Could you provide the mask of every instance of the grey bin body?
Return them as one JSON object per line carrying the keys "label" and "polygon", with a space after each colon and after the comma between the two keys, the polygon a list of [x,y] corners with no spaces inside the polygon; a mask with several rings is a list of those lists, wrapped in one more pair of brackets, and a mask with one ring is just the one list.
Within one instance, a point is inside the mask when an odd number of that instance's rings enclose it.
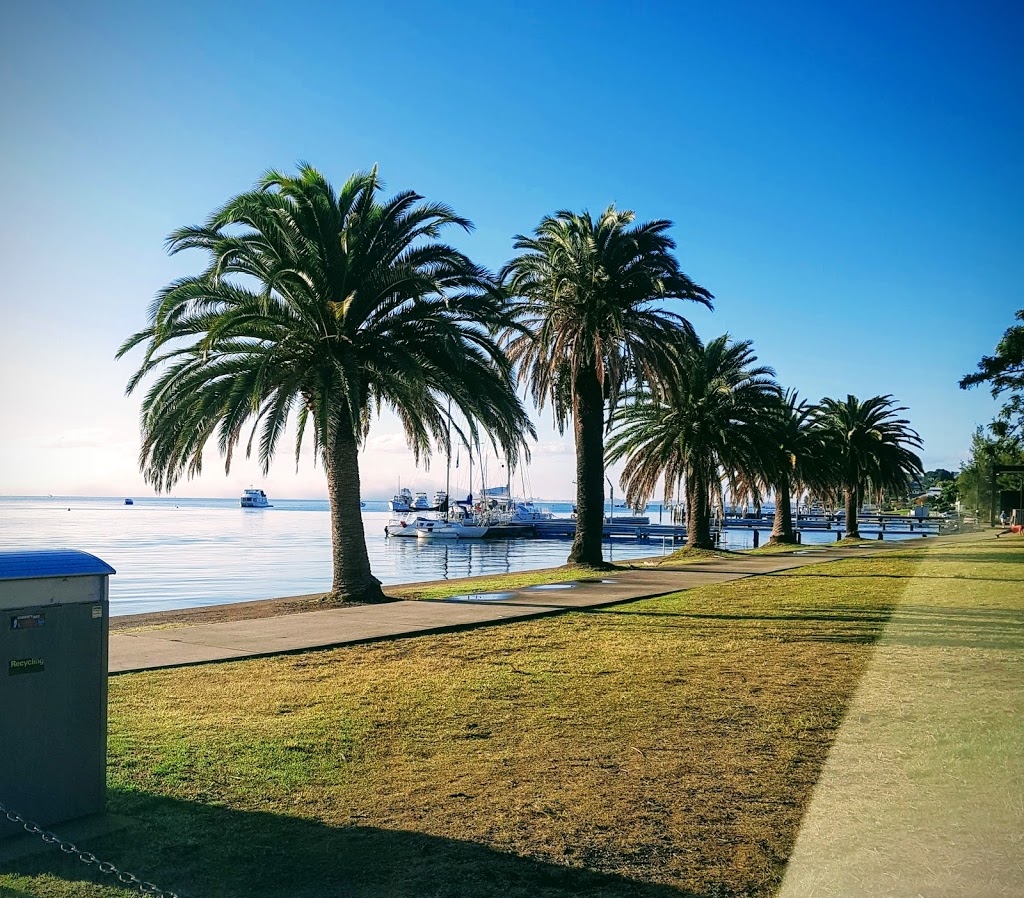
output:
{"label": "grey bin body", "polygon": [[[0,803],[39,824],[48,825],[103,811],[105,802],[107,715],[108,620],[108,577],[115,570],[90,554],[71,550],[0,551]],[[0,838],[22,830],[0,816]]]}

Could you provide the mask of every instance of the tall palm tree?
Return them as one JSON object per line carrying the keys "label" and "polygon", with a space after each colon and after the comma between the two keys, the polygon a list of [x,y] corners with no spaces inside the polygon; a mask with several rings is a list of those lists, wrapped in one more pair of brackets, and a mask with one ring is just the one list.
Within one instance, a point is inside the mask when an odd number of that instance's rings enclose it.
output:
{"label": "tall palm tree", "polygon": [[826,489],[833,480],[836,467],[830,431],[818,425],[815,405],[800,400],[796,390],[785,390],[772,417],[772,450],[767,459],[766,481],[775,488],[775,508],[771,544],[796,542],[796,534],[793,527],[791,497],[794,490],[801,492],[805,489],[818,490]]}
{"label": "tall palm tree", "polygon": [[170,253],[195,248],[208,254],[206,270],[168,284],[152,304],[149,325],[122,344],[117,356],[145,343],[145,357],[126,388],[130,394],[148,374],[157,378],[142,401],[140,468],[158,492],[202,471],[204,447],[215,434],[227,468],[247,429],[246,455],[255,448],[265,473],[293,412],[297,421],[296,461],[308,425],[325,471],[331,510],[333,557],[332,596],[339,600],[375,601],[384,596],[371,573],[360,514],[359,453],[374,413],[385,407],[397,413],[416,458],[430,456],[432,443],[449,448],[450,402],[465,423],[455,427],[459,440],[477,441],[482,430],[514,459],[534,430],[515,393],[510,366],[497,343],[496,330],[507,323],[491,275],[437,237],[445,226],[472,227],[445,205],[425,202],[411,190],[378,202],[381,185],[376,172],[354,174],[337,193],[319,172],[304,164],[295,176],[268,171],[254,190],[231,199],[202,226],[181,228],[168,238]]}
{"label": "tall palm tree", "polygon": [[711,499],[723,500],[723,480],[734,495],[759,496],[758,485],[763,481],[772,439],[773,418],[780,396],[772,368],[757,365],[750,341],[731,342],[725,334],[704,344],[695,335],[678,343],[673,353],[675,373],[654,389],[642,389],[617,411],[608,455],[611,461],[626,459],[623,476],[629,504],[640,506],[652,497],[659,480],[663,478],[665,502],[672,502],[678,482],[683,485],[687,514],[687,544],[693,548],[713,548],[710,527]]}
{"label": "tall palm tree", "polygon": [[683,274],[673,253],[675,242],[666,234],[672,222],[661,220],[634,225],[634,212],[617,210],[612,204],[595,220],[589,213],[562,211],[543,219],[531,237],[517,235],[514,248],[522,252],[504,267],[501,278],[513,300],[518,327],[507,332],[507,351],[521,383],[525,383],[539,410],[549,401],[560,433],[572,418],[576,448],[577,530],[568,562],[598,565],[603,563],[601,540],[603,527],[605,406],[613,410],[625,385],[648,382],[664,373],[669,348],[693,328],[686,319],[661,307],[667,299],[693,300],[711,308],[712,295]]}
{"label": "tall palm tree", "polygon": [[921,460],[913,450],[922,447],[921,437],[909,426],[909,421],[896,416],[908,409],[896,406],[893,397],[889,394],[870,398],[862,402],[856,396],[848,395],[845,400],[826,398],[822,400],[816,413],[819,424],[831,432],[839,468],[836,485],[844,496],[847,537],[859,538],[858,515],[865,491],[870,489],[878,493],[888,489],[900,490],[906,487],[909,477],[923,474]]}

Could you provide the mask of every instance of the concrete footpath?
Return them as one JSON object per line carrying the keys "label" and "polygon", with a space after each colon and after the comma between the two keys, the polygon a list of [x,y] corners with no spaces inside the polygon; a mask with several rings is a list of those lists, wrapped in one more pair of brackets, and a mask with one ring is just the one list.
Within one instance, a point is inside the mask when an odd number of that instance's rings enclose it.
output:
{"label": "concrete footpath", "polygon": [[899,542],[851,548],[825,545],[810,547],[793,554],[750,556],[732,555],[697,563],[666,567],[616,570],[574,581],[521,588],[498,593],[470,594],[443,599],[406,601],[294,613],[286,615],[111,634],[109,644],[109,672],[120,673],[271,655],[493,624],[652,597],[746,577],[776,573],[826,561],[898,548]]}

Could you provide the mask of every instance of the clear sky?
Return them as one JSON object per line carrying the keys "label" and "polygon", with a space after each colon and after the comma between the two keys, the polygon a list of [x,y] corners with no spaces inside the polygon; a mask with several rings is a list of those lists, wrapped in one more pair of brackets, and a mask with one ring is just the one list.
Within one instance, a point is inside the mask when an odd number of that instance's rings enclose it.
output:
{"label": "clear sky", "polygon": [[[0,494],[146,495],[137,467],[139,399],[122,393],[139,356],[114,362],[118,343],[144,325],[148,303],[164,282],[201,264],[198,257],[164,255],[163,239],[176,226],[198,222],[227,197],[251,186],[263,170],[309,160],[336,182],[377,162],[390,191],[409,188],[452,205],[478,226],[472,235],[451,237],[477,261],[497,269],[511,254],[511,239],[557,208],[602,210],[612,200],[646,218],[671,218],[684,270],[716,295],[716,311],[687,310],[700,334],[752,339],[761,359],[807,398],[894,393],[925,440],[925,466],[957,467],[976,425],[990,420],[996,407],[984,391],[960,392],[955,383],[994,345],[1024,301],[1024,8],[1015,3],[444,3],[8,3],[0,17],[0,122],[7,183],[0,222]],[[228,475],[212,453],[202,478],[178,485],[176,495],[231,496],[253,482],[279,497],[325,496],[322,470],[283,449],[268,478],[241,462]],[[444,484],[443,462],[418,473],[392,419],[374,426],[363,466],[364,495],[387,497],[401,483],[428,490]],[[573,494],[572,445],[544,426],[526,490],[552,499]]]}

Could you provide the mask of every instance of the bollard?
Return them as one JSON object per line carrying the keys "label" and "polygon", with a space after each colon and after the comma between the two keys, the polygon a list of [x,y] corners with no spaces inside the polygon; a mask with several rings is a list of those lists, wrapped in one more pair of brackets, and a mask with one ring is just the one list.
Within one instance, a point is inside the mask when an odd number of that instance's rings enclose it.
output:
{"label": "bollard", "polygon": [[753,547],[758,549],[759,545],[759,531],[755,529],[753,532]]}
{"label": "bollard", "polygon": [[802,532],[798,530],[796,532],[796,540],[797,544],[802,544]]}

